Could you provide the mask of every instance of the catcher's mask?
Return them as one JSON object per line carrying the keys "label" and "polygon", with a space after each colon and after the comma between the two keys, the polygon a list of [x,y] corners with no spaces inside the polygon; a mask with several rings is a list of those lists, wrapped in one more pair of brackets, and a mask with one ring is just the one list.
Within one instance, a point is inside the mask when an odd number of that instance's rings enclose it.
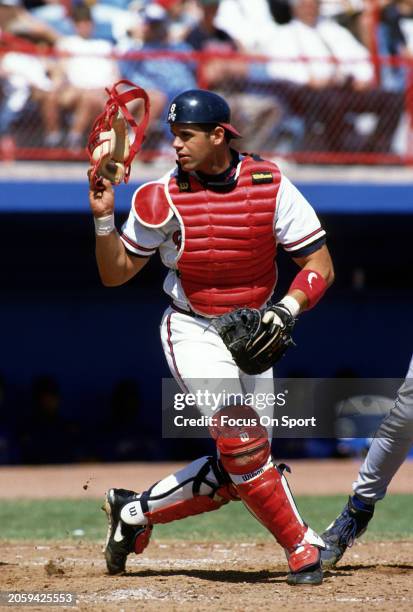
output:
{"label": "catcher's mask", "polygon": [[[118,172],[113,181],[116,185],[123,180],[126,184],[129,180],[131,164],[145,137],[145,131],[149,121],[150,103],[148,95],[142,88],[127,80],[120,80],[110,88],[105,89],[108,96],[103,112],[97,117],[92,127],[87,144],[87,152],[93,168],[90,178],[92,185],[96,186],[99,179],[99,175],[106,162],[114,163],[117,167]],[[139,99],[143,101],[144,109],[142,119],[138,122],[126,106],[131,102]],[[123,133],[122,138],[118,133],[122,151],[114,154],[113,148],[116,147],[116,137],[113,133],[116,125],[119,130],[119,119],[123,125],[119,131]],[[134,137],[133,142],[129,143],[128,128]],[[118,90],[121,85],[123,91]]]}
{"label": "catcher's mask", "polygon": [[213,124],[222,126],[233,138],[242,138],[241,134],[231,124],[231,113],[230,108],[226,101],[220,96],[210,91],[199,89],[194,89],[183,92],[174,98],[170,104],[168,112],[167,121],[171,126],[176,123],[191,124]]}

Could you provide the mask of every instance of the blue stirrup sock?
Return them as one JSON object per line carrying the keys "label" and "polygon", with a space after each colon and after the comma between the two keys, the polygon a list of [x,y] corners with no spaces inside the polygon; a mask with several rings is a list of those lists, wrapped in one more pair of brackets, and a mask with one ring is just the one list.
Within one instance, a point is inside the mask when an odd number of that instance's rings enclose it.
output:
{"label": "blue stirrup sock", "polygon": [[370,504],[368,504],[363,501],[355,495],[354,494],[351,498],[352,505],[353,505],[355,509],[363,511],[372,511],[374,507],[374,503]]}

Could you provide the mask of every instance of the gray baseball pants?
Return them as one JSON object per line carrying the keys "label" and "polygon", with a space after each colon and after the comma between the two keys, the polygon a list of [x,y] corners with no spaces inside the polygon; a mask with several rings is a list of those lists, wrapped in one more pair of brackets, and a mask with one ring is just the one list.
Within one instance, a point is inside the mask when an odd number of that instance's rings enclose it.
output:
{"label": "gray baseball pants", "polygon": [[353,484],[353,492],[365,502],[371,504],[384,498],[387,488],[393,477],[405,459],[413,443],[413,355],[405,381],[398,392],[394,406],[377,431],[364,462],[361,466],[357,480]]}

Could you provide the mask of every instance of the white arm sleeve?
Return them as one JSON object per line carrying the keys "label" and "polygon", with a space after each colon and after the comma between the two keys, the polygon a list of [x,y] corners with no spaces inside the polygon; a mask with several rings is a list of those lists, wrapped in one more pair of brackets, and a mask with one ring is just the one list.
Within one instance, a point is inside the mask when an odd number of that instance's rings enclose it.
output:
{"label": "white arm sleeve", "polygon": [[280,187],[277,196],[277,202],[275,220],[275,231],[277,242],[282,245],[285,250],[293,255],[297,251],[312,244],[325,236],[325,232],[322,228],[319,220],[314,210],[310,204],[297,188],[293,185],[289,179],[282,175]]}

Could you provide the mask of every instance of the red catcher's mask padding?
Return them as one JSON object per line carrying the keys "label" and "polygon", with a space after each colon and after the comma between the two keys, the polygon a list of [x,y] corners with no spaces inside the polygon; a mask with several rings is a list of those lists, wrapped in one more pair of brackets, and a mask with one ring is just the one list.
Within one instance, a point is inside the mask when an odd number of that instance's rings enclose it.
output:
{"label": "red catcher's mask padding", "polygon": [[[100,140],[100,134],[111,129],[114,120],[120,110],[125,120],[131,128],[134,134],[134,139],[130,146],[128,157],[124,160],[125,172],[123,180],[127,183],[130,176],[130,169],[132,161],[139,150],[144,140],[150,114],[150,103],[149,98],[145,90],[128,80],[120,80],[113,85],[112,88],[104,88],[109,96],[103,111],[96,119],[93,125],[88,139],[87,148],[88,155],[93,168],[90,179],[94,187],[99,179],[97,172],[100,161],[93,160],[93,153],[97,146],[101,145],[106,140]],[[139,125],[129,111],[126,105],[132,101],[141,98],[144,102],[144,115]],[[125,91],[119,92],[118,87],[122,85],[130,87]]]}

